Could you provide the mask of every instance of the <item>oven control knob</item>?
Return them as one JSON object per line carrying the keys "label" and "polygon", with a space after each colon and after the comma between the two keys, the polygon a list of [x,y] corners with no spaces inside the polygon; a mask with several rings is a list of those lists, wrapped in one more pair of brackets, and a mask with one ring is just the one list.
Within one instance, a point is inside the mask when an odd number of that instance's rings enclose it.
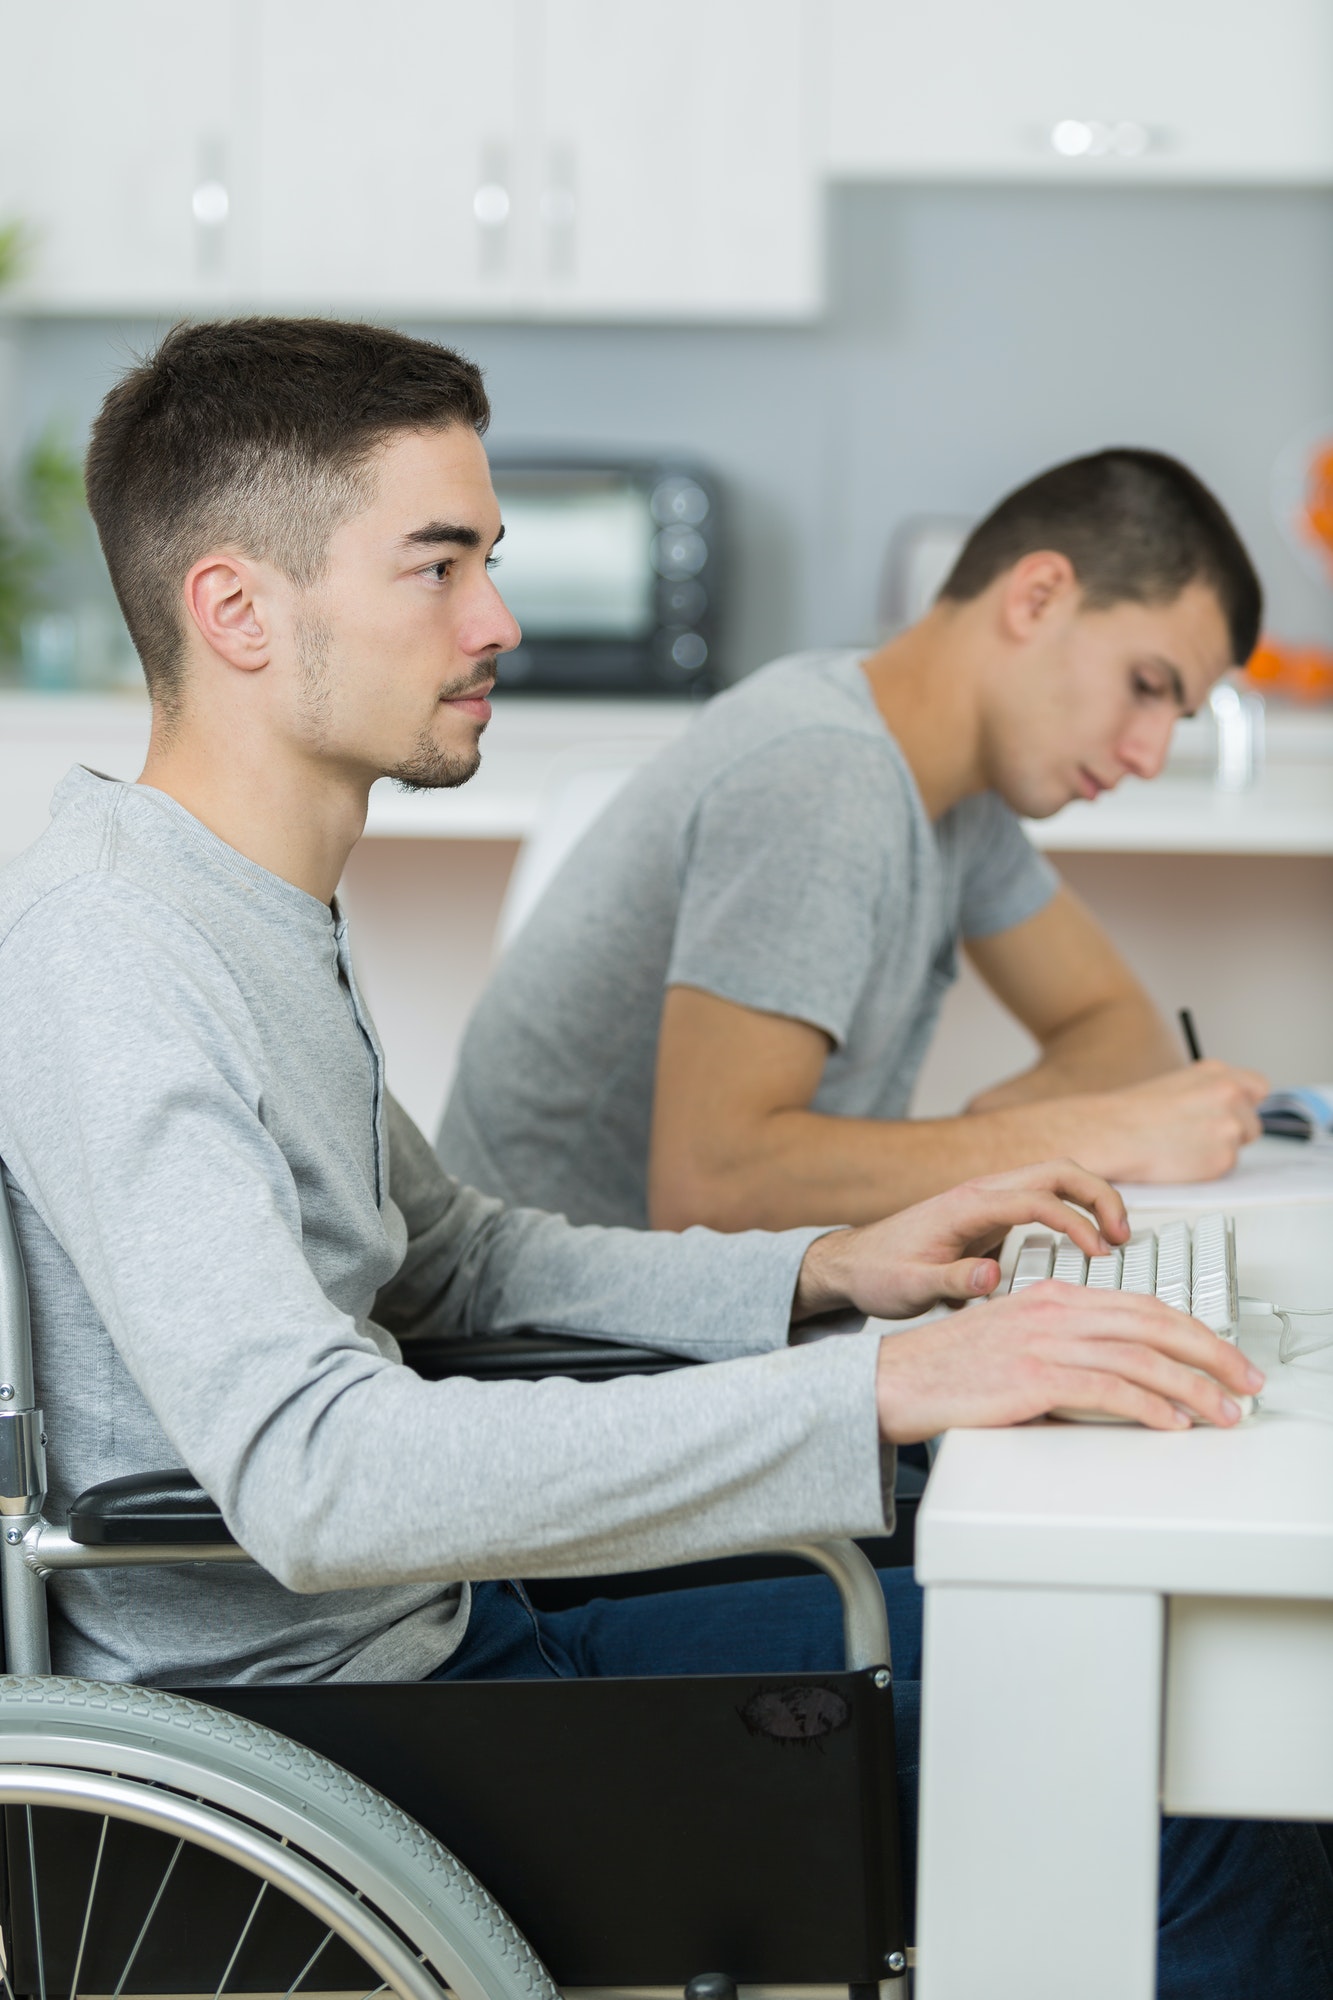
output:
{"label": "oven control knob", "polygon": [[652,563],[658,574],[670,580],[685,580],[693,577],[704,567],[708,556],[708,547],[703,537],[691,526],[663,528],[654,539],[652,546]]}
{"label": "oven control knob", "polygon": [[670,654],[673,663],[683,674],[692,675],[703,669],[708,657],[708,645],[698,632],[687,630],[676,635],[671,645]]}
{"label": "oven control knob", "polygon": [[699,681],[710,657],[708,644],[701,634],[692,630],[670,627],[659,631],[655,636],[653,648],[657,676],[665,684],[678,686]]}
{"label": "oven control knob", "polygon": [[697,526],[706,518],[710,510],[709,496],[697,482],[687,476],[679,475],[666,477],[653,490],[650,501],[653,519],[660,526],[680,525]]}
{"label": "oven control knob", "polygon": [[664,583],[660,586],[659,601],[662,622],[674,625],[695,625],[702,621],[708,607],[707,593],[697,581],[688,580],[674,583]]}

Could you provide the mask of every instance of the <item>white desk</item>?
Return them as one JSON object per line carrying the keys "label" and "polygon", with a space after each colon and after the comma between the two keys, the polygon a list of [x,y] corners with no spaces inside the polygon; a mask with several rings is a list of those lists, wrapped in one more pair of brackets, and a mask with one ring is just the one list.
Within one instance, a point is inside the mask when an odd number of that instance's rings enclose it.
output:
{"label": "white desk", "polygon": [[[1333,1374],[1278,1364],[1276,1320],[1248,1316],[1241,1343],[1270,1376],[1260,1412],[1242,1430],[1160,1434],[1129,1427],[1040,1424],[1007,1431],[954,1432],[944,1441],[917,1524],[917,1573],[926,1587],[917,1993],[928,2000],[1150,2000],[1154,1986],[1159,1811],[1238,1817],[1333,1818]],[[1304,1201],[1236,1208],[1241,1291],[1282,1304],[1333,1303],[1333,1192],[1329,1167],[1309,1159]]]}

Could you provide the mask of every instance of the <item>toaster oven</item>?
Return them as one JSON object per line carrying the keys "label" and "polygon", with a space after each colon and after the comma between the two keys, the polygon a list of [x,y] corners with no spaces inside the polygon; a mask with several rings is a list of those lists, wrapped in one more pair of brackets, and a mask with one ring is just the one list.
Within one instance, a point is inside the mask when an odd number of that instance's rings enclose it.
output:
{"label": "toaster oven", "polygon": [[717,489],[711,476],[698,465],[674,458],[566,456],[495,453],[490,467],[506,531],[498,552],[497,587],[523,630],[521,645],[497,661],[498,683],[506,691],[665,695],[713,691],[720,590]]}

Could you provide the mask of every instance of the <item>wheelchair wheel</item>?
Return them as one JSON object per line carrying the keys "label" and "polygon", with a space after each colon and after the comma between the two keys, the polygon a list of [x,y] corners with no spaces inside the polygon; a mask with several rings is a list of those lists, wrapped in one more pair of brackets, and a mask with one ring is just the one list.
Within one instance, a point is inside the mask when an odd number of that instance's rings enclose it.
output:
{"label": "wheelchair wheel", "polygon": [[403,2000],[438,2000],[446,1987],[459,2000],[555,2000],[556,1990],[542,1964],[499,1906],[449,1852],[392,1803],[327,1760],[263,1727],[192,1700],[150,1690],[65,1679],[0,1677],[0,1798],[5,1834],[4,2000],[26,1993],[268,1992],[293,1996],[314,1990],[398,1995]]}

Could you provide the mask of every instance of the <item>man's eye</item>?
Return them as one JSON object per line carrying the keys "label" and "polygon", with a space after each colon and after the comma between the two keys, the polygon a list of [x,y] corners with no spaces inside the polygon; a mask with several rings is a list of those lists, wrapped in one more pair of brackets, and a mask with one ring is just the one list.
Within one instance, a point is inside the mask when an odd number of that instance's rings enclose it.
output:
{"label": "man's eye", "polygon": [[442,582],[446,580],[453,566],[453,559],[444,559],[429,565],[425,573],[438,582]]}
{"label": "man's eye", "polygon": [[1135,675],[1133,684],[1135,693],[1148,698],[1160,698],[1164,693],[1164,688],[1140,675]]}
{"label": "man's eye", "polygon": [[497,555],[492,554],[486,558],[486,566],[488,570],[493,570],[499,567],[503,559]]}

